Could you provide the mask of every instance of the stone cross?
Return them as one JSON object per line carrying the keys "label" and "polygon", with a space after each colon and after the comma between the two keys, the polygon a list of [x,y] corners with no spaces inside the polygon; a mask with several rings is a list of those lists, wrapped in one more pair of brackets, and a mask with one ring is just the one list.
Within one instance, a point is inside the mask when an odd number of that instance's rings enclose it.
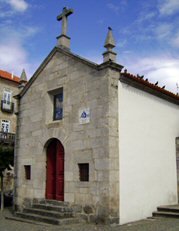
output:
{"label": "stone cross", "polygon": [[68,9],[65,7],[64,7],[62,12],[58,17],[57,15],[57,20],[60,21],[62,20],[62,35],[68,36],[67,35],[67,17],[73,13],[73,9]]}

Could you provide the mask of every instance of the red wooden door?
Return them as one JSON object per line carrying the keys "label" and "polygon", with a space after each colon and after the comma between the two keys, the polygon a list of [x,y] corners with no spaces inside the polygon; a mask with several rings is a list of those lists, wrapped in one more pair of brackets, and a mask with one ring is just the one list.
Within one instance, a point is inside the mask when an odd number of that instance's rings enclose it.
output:
{"label": "red wooden door", "polygon": [[47,173],[46,192],[46,198],[49,199],[59,200],[63,201],[64,199],[64,151],[63,147],[59,141],[57,140],[52,140],[47,149]]}

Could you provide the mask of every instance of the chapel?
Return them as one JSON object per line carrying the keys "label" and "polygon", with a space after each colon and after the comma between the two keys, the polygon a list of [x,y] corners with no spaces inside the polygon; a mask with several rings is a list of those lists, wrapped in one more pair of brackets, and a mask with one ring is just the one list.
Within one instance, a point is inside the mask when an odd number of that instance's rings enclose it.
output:
{"label": "chapel", "polygon": [[62,21],[62,32],[57,38],[57,44],[45,59],[28,82],[16,97],[18,104],[17,129],[15,160],[15,195],[14,199],[16,211],[21,211],[25,208],[32,207],[34,203],[46,203],[50,201],[54,203],[66,203],[74,212],[74,216],[82,218],[88,222],[125,223],[149,217],[156,208],[161,205],[172,205],[178,203],[177,168],[177,158],[176,151],[179,147],[179,96],[174,94],[159,86],[151,83],[143,77],[130,74],[116,61],[115,42],[111,28],[109,27],[104,46],[103,61],[100,65],[90,61],[72,52],[70,48],[70,38],[67,34],[67,29],[69,16],[73,13],[72,9],[64,8],[61,14],[57,17],[57,21]]}

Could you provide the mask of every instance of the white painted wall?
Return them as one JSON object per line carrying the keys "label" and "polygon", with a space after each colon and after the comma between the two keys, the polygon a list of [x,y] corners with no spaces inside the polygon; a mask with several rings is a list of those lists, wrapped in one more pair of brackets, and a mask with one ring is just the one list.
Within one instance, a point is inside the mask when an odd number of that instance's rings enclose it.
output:
{"label": "white painted wall", "polygon": [[177,188],[176,165],[176,160],[175,139],[179,134],[179,107],[173,104],[152,95],[119,82],[119,144],[120,166],[119,170],[120,180],[120,222],[121,224],[145,218],[152,215],[152,212],[155,211],[157,206],[177,203]]}

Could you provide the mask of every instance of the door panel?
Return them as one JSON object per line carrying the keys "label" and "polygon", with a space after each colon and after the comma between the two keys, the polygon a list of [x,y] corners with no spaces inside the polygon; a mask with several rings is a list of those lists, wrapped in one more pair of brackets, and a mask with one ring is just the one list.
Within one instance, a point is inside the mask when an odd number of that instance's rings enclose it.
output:
{"label": "door panel", "polygon": [[56,164],[57,162],[56,169],[56,199],[59,200],[63,201],[64,199],[64,151],[62,145],[58,144],[57,145],[57,154],[56,159],[57,157]]}
{"label": "door panel", "polygon": [[56,178],[56,172],[55,168],[56,162],[56,144],[53,142],[51,142],[48,147],[47,150],[47,175],[46,192],[46,198],[49,199],[55,199],[55,194],[56,190],[55,186]]}
{"label": "door panel", "polygon": [[57,140],[52,140],[47,149],[47,173],[46,192],[46,198],[49,199],[59,200],[63,201],[64,199],[64,151],[63,147],[59,141]]}

